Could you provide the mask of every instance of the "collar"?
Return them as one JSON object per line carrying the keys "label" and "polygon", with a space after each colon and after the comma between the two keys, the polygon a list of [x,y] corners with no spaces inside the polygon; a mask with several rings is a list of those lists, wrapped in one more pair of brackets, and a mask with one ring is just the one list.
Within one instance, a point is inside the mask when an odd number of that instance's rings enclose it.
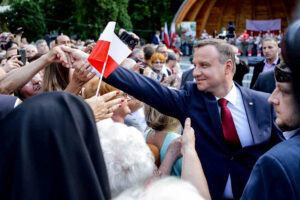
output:
{"label": "collar", "polygon": [[[237,88],[233,82],[233,86],[232,88],[229,92],[224,98],[228,101],[235,106],[236,106],[237,102]],[[221,98],[218,97],[215,97],[217,101]]]}
{"label": "collar", "polygon": [[[278,65],[277,64],[277,63],[279,59],[278,55],[271,65],[272,66]],[[265,65],[269,65],[266,60],[267,59],[264,59],[264,63]]]}
{"label": "collar", "polygon": [[285,138],[287,140],[294,136],[295,135],[300,131],[300,128],[290,131],[283,132],[283,135]]}

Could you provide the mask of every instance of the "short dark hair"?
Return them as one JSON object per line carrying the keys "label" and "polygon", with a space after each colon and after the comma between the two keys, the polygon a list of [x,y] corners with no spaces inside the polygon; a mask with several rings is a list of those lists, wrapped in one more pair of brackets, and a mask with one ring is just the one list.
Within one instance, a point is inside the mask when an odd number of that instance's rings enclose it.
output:
{"label": "short dark hair", "polygon": [[143,48],[145,60],[150,60],[152,55],[153,55],[155,51],[153,47],[151,46],[153,45],[147,45]]}
{"label": "short dark hair", "polygon": [[194,49],[200,48],[205,46],[210,45],[214,46],[217,50],[219,54],[219,60],[220,64],[226,64],[224,63],[228,60],[231,60],[233,64],[233,72],[234,74],[236,69],[235,58],[235,54],[231,45],[227,43],[226,42],[226,41],[219,39],[204,39],[206,40],[201,40],[196,42],[194,46]]}

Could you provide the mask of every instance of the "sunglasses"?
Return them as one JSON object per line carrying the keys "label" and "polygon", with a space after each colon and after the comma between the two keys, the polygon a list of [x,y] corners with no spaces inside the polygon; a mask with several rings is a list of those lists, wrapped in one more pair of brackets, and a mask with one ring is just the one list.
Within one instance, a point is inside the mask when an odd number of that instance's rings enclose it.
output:
{"label": "sunglasses", "polygon": [[291,82],[292,80],[292,74],[291,72],[278,67],[277,65],[274,70],[275,78],[277,82]]}
{"label": "sunglasses", "polygon": [[155,61],[157,62],[153,62],[153,64],[164,64],[164,62],[163,62]]}

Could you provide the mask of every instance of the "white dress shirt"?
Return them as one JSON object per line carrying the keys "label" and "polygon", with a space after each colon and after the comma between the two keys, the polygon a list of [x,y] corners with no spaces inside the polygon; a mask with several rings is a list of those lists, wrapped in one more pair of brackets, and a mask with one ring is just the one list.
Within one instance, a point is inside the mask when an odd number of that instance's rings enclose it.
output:
{"label": "white dress shirt", "polygon": [[[255,144],[254,143],[253,138],[251,133],[249,124],[244,105],[241,93],[234,83],[233,86],[229,93],[224,97],[228,102],[227,106],[231,113],[237,132],[242,148],[243,147]],[[229,174],[223,195],[224,198],[233,199],[233,196],[231,182],[230,174]],[[219,105],[218,108],[221,118],[221,108]],[[216,97],[217,101],[221,98]]]}

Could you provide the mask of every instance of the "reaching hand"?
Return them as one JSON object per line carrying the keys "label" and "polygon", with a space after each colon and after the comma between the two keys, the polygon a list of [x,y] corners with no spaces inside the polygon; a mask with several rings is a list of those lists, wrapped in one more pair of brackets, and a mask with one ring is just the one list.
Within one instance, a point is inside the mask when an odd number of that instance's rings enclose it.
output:
{"label": "reaching hand", "polygon": [[17,56],[14,56],[6,62],[6,63],[3,67],[4,71],[7,73],[15,69],[17,69],[21,67],[22,65],[23,67],[23,63],[17,59],[21,56],[19,55],[15,55]]}
{"label": "reaching hand", "polygon": [[81,62],[78,62],[74,65],[72,66],[76,69],[75,70],[72,77],[71,82],[73,82],[77,85],[81,87],[84,84],[93,78],[96,74],[95,72],[91,72],[93,68],[92,67],[86,60],[85,64],[83,61],[79,61]]}
{"label": "reaching hand", "polygon": [[195,149],[195,137],[194,130],[191,126],[191,120],[192,119],[188,118],[185,120],[185,124],[182,137],[181,138],[182,142],[182,146],[181,151],[183,155],[184,153],[184,151],[188,149]]}
{"label": "reaching hand", "polygon": [[71,62],[70,59],[67,54],[63,52],[61,48],[63,47],[61,46],[57,46],[53,48],[46,54],[45,55],[48,62],[48,63],[57,62],[61,62],[64,66],[69,67],[71,66],[67,66],[69,65],[67,64]]}
{"label": "reaching hand", "polygon": [[77,65],[78,63],[79,62],[84,61],[82,62],[86,62],[88,57],[89,57],[89,54],[86,53],[78,49],[74,49],[66,46],[61,46],[61,49],[70,56],[70,61],[67,66],[67,67],[71,67],[73,65]]}
{"label": "reaching hand", "polygon": [[113,116],[113,112],[119,107],[124,100],[125,99],[121,98],[110,100],[111,99],[116,96],[119,92],[113,91],[112,92],[105,94],[102,96],[95,97],[97,96],[95,96],[88,99],[86,99],[86,101],[90,106],[92,109],[93,110],[96,122],[109,118]]}

